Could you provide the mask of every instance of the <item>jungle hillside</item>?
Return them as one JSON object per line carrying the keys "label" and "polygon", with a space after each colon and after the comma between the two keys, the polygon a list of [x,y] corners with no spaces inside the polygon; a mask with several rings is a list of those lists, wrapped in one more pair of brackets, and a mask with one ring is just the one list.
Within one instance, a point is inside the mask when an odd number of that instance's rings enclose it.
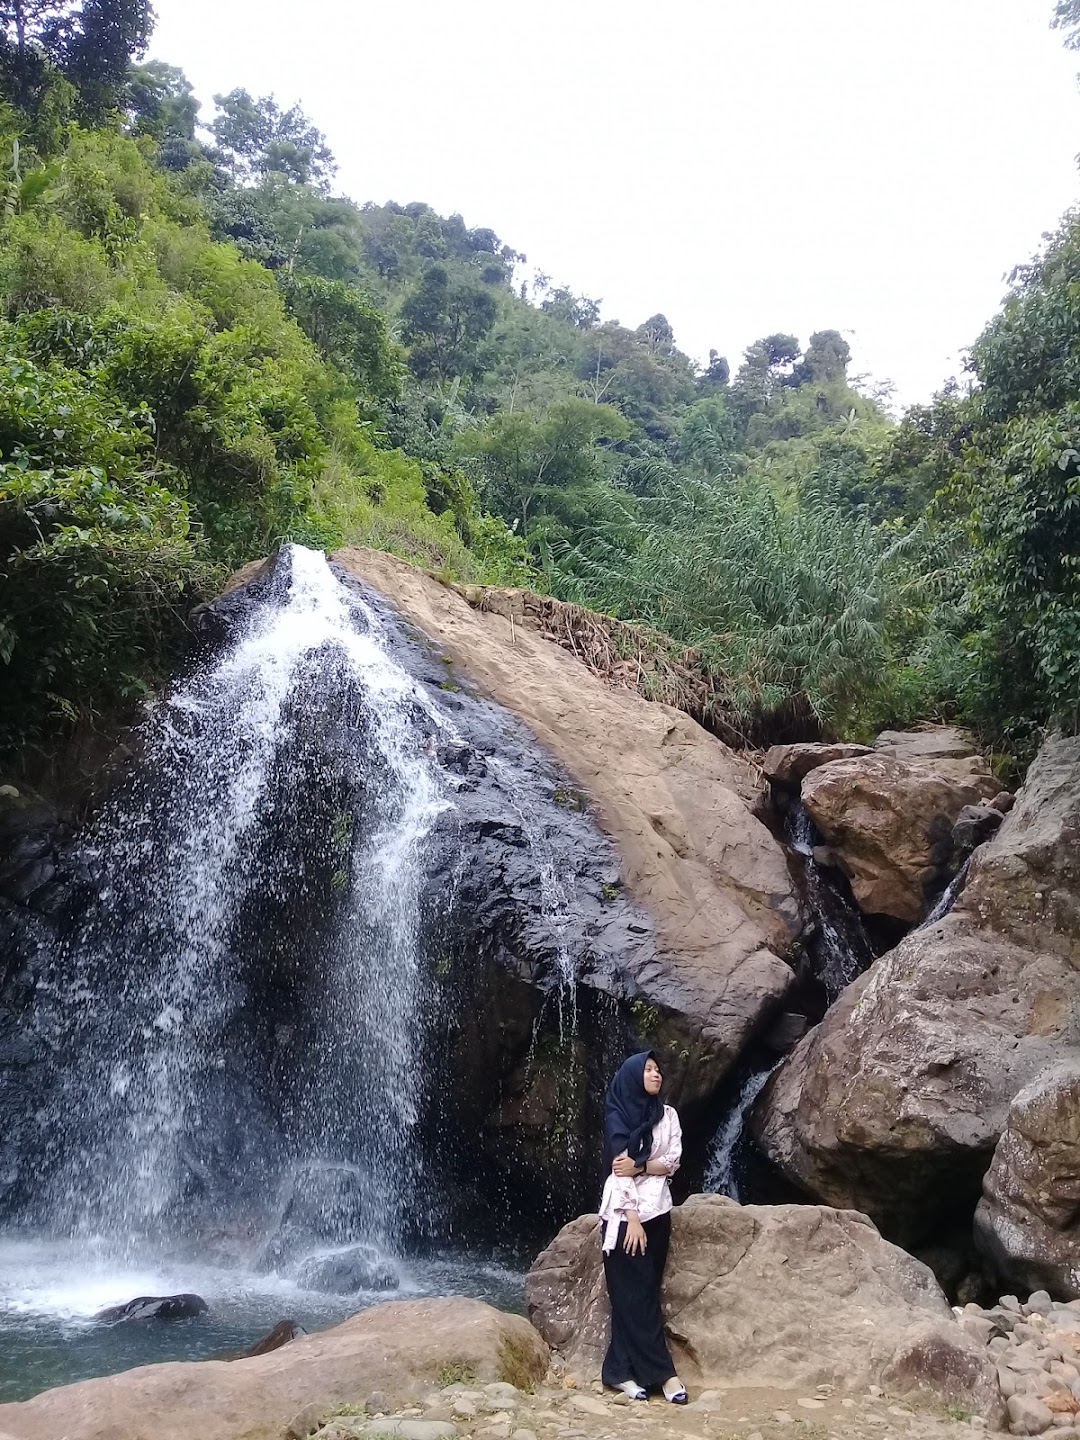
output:
{"label": "jungle hillside", "polygon": [[[692,676],[698,717],[749,746],[815,736],[867,737],[882,727],[935,719],[963,722],[1007,765],[1025,763],[1045,731],[1076,732],[1080,702],[1080,214],[1067,214],[1036,257],[1019,257],[1006,298],[971,345],[967,373],[900,417],[852,373],[851,349],[839,330],[763,336],[740,356],[689,359],[662,310],[625,325],[561,282],[494,230],[422,203],[359,203],[336,192],[332,145],[301,110],[243,90],[199,98],[180,69],[147,57],[153,18],[146,0],[7,0],[0,14],[0,762],[16,778],[67,734],[128,714],[169,677],[190,646],[190,613],[236,566],[291,540],[328,549],[350,543],[386,549],[451,581],[523,587],[611,618],[610,641],[662,657],[654,672]],[[1080,4],[1061,0],[1052,18],[1067,45],[1080,44]]]}

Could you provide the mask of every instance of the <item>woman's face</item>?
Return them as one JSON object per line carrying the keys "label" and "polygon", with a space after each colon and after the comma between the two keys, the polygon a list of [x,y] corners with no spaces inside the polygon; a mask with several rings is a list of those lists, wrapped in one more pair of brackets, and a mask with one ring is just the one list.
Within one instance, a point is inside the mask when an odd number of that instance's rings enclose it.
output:
{"label": "woman's face", "polygon": [[650,1057],[646,1062],[644,1069],[643,1081],[645,1091],[652,1096],[659,1094],[663,1081],[662,1073],[655,1059]]}

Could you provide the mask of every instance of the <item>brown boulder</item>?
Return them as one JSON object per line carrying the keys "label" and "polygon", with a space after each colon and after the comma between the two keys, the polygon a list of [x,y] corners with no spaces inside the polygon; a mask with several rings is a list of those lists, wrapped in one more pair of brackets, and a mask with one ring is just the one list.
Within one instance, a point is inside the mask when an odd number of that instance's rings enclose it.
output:
{"label": "brown boulder", "polygon": [[531,626],[527,595],[513,591],[458,590],[388,554],[365,549],[345,549],[331,557],[348,574],[374,587],[443,652],[459,678],[516,714],[565,768],[595,807],[597,818],[618,848],[626,890],[649,911],[656,925],[657,950],[645,955],[632,980],[644,1002],[676,1016],[714,1061],[701,1067],[701,1093],[705,1093],[737,1055],[759,1021],[790,987],[793,972],[781,958],[801,930],[800,902],[780,844],[751,812],[762,785],[746,762],[682,712],[606,683],[573,655]]}
{"label": "brown boulder", "polygon": [[520,1385],[540,1380],[548,1365],[548,1348],[528,1322],[473,1299],[433,1299],[380,1304],[329,1330],[293,1340],[284,1347],[252,1359],[156,1364],[51,1390],[23,1403],[0,1405],[0,1429],[18,1440],[194,1440],[261,1440],[282,1435],[291,1419],[308,1406],[327,1413],[342,1404],[361,1403],[376,1389],[392,1403],[404,1403],[433,1389],[442,1370],[452,1366],[469,1369],[480,1382],[508,1380]]}
{"label": "brown boulder", "polygon": [[973,736],[962,728],[953,726],[926,726],[914,731],[883,731],[875,739],[872,749],[908,763],[922,764],[970,758],[977,753],[977,746]]}
{"label": "brown boulder", "polygon": [[975,853],[967,885],[945,918],[914,932],[856,981],[775,1073],[757,1103],[751,1123],[760,1145],[790,1178],[821,1201],[866,1211],[889,1237],[911,1242],[974,1210],[986,1170],[1017,1092],[1060,1059],[1080,1056],[1080,738],[1050,742],[1041,750],[1016,803],[995,837]]}
{"label": "brown boulder", "polygon": [[1015,1097],[984,1182],[984,1193],[975,1215],[975,1241],[999,1274],[1025,1291],[1044,1288],[1060,1299],[1080,1299],[1080,1061],[1055,1067],[1028,1085]]}
{"label": "brown boulder", "polygon": [[884,753],[835,761],[811,771],[802,784],[802,801],[849,878],[854,896],[862,911],[915,923],[929,911],[928,896],[941,889],[948,877],[953,825],[963,808],[997,792],[998,782],[980,759],[970,777],[951,778],[936,767],[909,763]]}
{"label": "brown boulder", "polygon": [[850,743],[792,743],[770,747],[765,756],[761,767],[765,776],[772,784],[797,791],[805,776],[820,766],[837,760],[855,758],[872,753],[869,746]]}
{"label": "brown boulder", "polygon": [[[716,1195],[696,1195],[672,1212],[672,1243],[661,1296],[666,1327],[681,1377],[708,1386],[800,1389],[826,1382],[853,1389],[874,1382],[899,1390],[928,1387],[993,1418],[1000,1405],[995,1375],[983,1349],[960,1329],[929,1269],[883,1239],[865,1216],[816,1206],[742,1206]],[[526,1280],[527,1311],[540,1334],[562,1355],[569,1368],[587,1378],[597,1374],[607,1340],[608,1324],[597,1216],[584,1216],[567,1225],[536,1261]]]}

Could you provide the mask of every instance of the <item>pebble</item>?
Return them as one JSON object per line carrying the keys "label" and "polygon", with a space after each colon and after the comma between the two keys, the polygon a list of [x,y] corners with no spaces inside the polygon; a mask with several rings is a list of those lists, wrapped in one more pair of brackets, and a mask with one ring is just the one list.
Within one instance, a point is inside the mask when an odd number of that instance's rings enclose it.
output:
{"label": "pebble", "polygon": [[797,1405],[805,1409],[812,1410],[825,1409],[825,1403],[823,1400],[805,1397],[801,1397],[796,1400]]}
{"label": "pebble", "polygon": [[476,1433],[489,1437],[489,1440],[509,1440],[511,1432],[511,1425],[508,1419],[486,1424]]}
{"label": "pebble", "polygon": [[1014,1395],[1007,1400],[1007,1408],[1010,1432],[1015,1435],[1038,1435],[1050,1428],[1053,1422],[1053,1413],[1038,1397]]}
{"label": "pebble", "polygon": [[452,1399],[451,1410],[453,1415],[462,1419],[469,1420],[475,1418],[477,1411],[477,1405],[470,1397],[458,1395]]}
{"label": "pebble", "polygon": [[579,1411],[593,1415],[606,1417],[610,1415],[609,1407],[602,1401],[582,1394],[573,1394],[570,1399],[570,1407]]}
{"label": "pebble", "polygon": [[773,1420],[780,1424],[794,1424],[794,1418],[789,1412],[782,1410],[775,1410],[772,1415]]}

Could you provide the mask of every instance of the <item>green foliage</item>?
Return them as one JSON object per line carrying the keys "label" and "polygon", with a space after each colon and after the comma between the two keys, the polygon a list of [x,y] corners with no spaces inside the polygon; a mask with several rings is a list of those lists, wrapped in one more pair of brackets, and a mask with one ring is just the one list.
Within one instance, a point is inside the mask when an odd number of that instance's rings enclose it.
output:
{"label": "green foliage", "polygon": [[383,316],[358,290],[317,276],[274,274],[210,237],[189,195],[151,163],[143,143],[113,132],[74,131],[63,155],[46,167],[17,150],[18,191],[0,223],[0,402],[0,661],[6,669],[0,712],[0,748],[8,750],[83,716],[129,703],[168,673],[186,639],[185,610],[226,567],[292,539],[322,546],[369,542],[464,579],[520,580],[527,572],[522,545],[499,522],[481,515],[469,488],[457,487],[458,508],[437,517],[427,505],[428,484],[421,463],[375,443],[380,407],[398,388],[401,369]]}
{"label": "green foliage", "polygon": [[398,395],[401,384],[401,366],[391,346],[385,316],[359,290],[346,286],[341,280],[328,280],[316,275],[279,274],[278,281],[290,312],[326,360],[344,373],[354,390],[382,401]]}
{"label": "green foliage", "polygon": [[479,345],[493,326],[497,313],[496,300],[488,285],[466,271],[440,263],[430,265],[402,306],[403,337],[410,348],[409,365],[417,379],[443,381],[476,373],[480,367]]}
{"label": "green foliage", "polygon": [[4,0],[0,5],[0,80],[5,94],[30,117],[44,118],[44,112],[57,103],[57,78],[68,87],[61,105],[72,103],[80,119],[94,123],[101,121],[115,105],[122,91],[130,58],[141,53],[149,37],[153,16],[148,0],[86,0],[74,5],[65,0]]}
{"label": "green foliage", "polygon": [[213,97],[219,112],[209,126],[228,172],[240,182],[278,173],[299,184],[327,185],[336,167],[324,135],[313,125],[298,105],[283,111],[271,96],[254,98],[244,89],[236,89],[226,94]]}
{"label": "green foliage", "polygon": [[902,593],[914,578],[905,543],[878,532],[840,502],[827,476],[809,476],[798,496],[781,500],[760,477],[721,483],[677,474],[633,516],[569,557],[559,588],[569,598],[596,597],[604,608],[624,618],[641,620],[699,649],[705,665],[728,684],[728,708],[749,729],[863,730],[889,713],[889,680],[904,637],[896,632]]}
{"label": "green foliage", "polygon": [[521,534],[528,537],[539,520],[547,519],[546,533],[561,530],[572,533],[582,528],[584,517],[602,513],[611,503],[611,456],[604,443],[629,436],[630,424],[613,408],[575,399],[557,403],[543,413],[499,414],[481,428],[464,432],[458,444],[459,455],[474,468],[484,502],[509,523],[520,525]]}

